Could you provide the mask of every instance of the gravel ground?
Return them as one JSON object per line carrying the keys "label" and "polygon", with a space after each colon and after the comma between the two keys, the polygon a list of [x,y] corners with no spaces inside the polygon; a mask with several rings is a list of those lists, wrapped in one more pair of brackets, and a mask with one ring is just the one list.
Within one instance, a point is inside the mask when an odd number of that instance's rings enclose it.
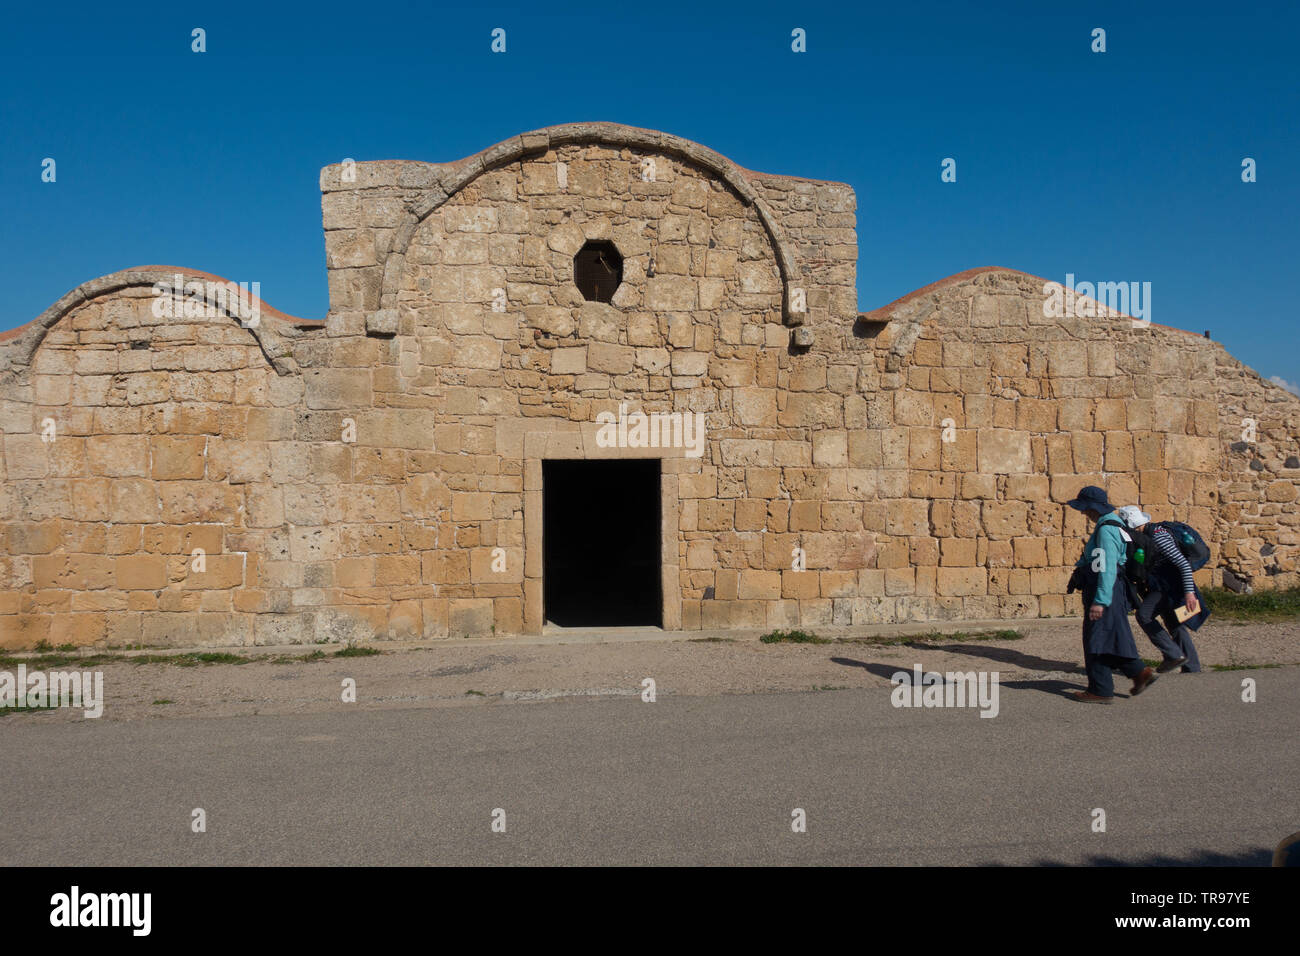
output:
{"label": "gravel ground", "polygon": [[[832,644],[762,644],[756,632],[690,633],[571,631],[531,639],[447,641],[423,646],[379,643],[383,654],[369,657],[189,666],[118,663],[96,665],[103,672],[106,703],[102,720],[133,720],[178,717],[300,713],[438,706],[495,706],[565,697],[641,694],[643,679],[653,677],[657,694],[694,696],[802,691],[871,686],[888,690],[890,674],[919,665],[931,671],[999,671],[1000,680],[1052,680],[1064,691],[1084,687],[1078,619],[965,623],[965,632],[1014,628],[1024,635],[1020,640],[962,640],[910,645],[884,643],[937,629],[951,634],[956,628],[934,624],[847,629],[820,633],[842,639]],[[1300,621],[1263,624],[1209,623],[1196,638],[1204,666],[1300,665]],[[1,715],[1,722],[84,720],[82,710],[66,709]],[[338,648],[295,647],[289,648],[230,648],[241,655],[332,653]],[[346,677],[356,681],[357,703],[342,703],[341,690]],[[1139,652],[1150,659],[1159,655],[1138,631]],[[1166,679],[1196,679],[1194,675],[1173,674]],[[1127,683],[1117,678],[1121,694]]]}

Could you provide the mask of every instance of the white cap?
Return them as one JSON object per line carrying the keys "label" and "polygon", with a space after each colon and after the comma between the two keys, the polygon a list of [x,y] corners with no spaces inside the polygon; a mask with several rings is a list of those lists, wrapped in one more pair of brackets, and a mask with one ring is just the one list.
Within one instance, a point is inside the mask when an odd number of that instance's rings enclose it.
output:
{"label": "white cap", "polygon": [[1117,509],[1117,513],[1128,526],[1135,529],[1146,524],[1151,520],[1150,516],[1142,512],[1138,506],[1134,505],[1126,505]]}

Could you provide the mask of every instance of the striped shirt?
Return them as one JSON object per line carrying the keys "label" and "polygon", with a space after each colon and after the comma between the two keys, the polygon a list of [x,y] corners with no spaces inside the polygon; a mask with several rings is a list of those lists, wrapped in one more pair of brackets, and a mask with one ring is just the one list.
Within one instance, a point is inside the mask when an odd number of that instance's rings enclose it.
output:
{"label": "striped shirt", "polygon": [[1159,549],[1163,558],[1175,566],[1181,574],[1184,593],[1192,593],[1195,589],[1192,570],[1189,563],[1171,534],[1168,530],[1162,527],[1154,526],[1151,531],[1151,537]]}

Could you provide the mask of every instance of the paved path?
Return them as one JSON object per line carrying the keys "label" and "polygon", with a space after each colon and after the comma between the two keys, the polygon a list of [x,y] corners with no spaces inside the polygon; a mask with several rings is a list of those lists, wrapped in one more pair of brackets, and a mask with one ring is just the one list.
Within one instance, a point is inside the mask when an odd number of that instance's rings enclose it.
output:
{"label": "paved path", "polygon": [[[1063,863],[1266,864],[1275,842],[1300,828],[1300,667],[1163,678],[1144,696],[1105,708],[1066,703],[1049,680],[1003,684],[998,718],[985,719],[974,710],[895,710],[887,688],[740,695],[519,702],[322,714],[45,723],[10,716],[0,730],[0,861],[9,864],[356,864],[705,863],[892,864]],[[790,814],[795,806],[807,810],[808,833],[791,833]],[[1240,702],[1242,677],[1258,680],[1258,703]],[[191,809],[207,810],[207,833],[190,833]],[[1101,807],[1107,814],[1107,833],[1091,833],[1091,810]],[[493,809],[505,809],[507,833],[490,832]]]}

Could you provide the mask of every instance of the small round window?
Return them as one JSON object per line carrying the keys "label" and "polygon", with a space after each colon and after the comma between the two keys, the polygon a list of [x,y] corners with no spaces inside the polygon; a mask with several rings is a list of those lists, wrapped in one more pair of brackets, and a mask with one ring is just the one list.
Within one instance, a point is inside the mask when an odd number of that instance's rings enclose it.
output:
{"label": "small round window", "polygon": [[589,240],[574,257],[574,281],[585,300],[610,303],[620,284],[623,274],[623,258],[613,243],[607,240]]}

